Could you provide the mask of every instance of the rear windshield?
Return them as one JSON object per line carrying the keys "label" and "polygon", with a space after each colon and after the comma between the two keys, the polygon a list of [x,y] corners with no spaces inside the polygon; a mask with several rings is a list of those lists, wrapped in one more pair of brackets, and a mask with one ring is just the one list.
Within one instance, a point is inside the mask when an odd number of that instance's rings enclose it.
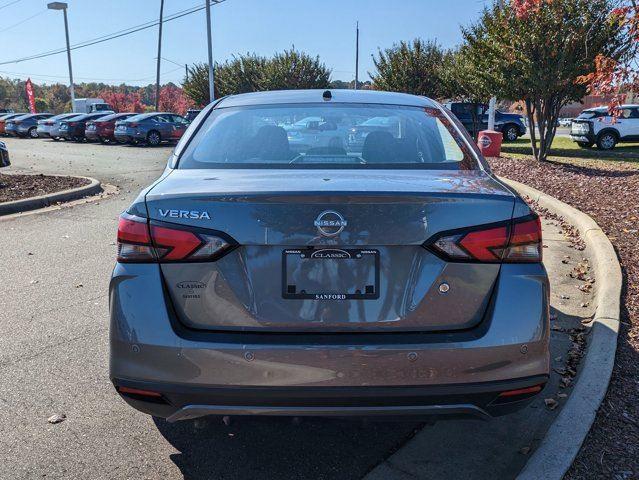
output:
{"label": "rear windshield", "polygon": [[219,108],[212,111],[191,140],[180,159],[178,168],[189,169],[241,168],[380,168],[479,169],[478,164],[460,134],[439,109],[401,106],[332,104],[300,104]]}

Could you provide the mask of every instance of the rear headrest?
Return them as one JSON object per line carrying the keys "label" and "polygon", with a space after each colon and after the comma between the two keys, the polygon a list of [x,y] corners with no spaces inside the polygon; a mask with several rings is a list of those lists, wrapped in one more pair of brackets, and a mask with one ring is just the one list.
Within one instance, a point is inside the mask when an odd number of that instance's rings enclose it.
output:
{"label": "rear headrest", "polygon": [[289,157],[290,151],[288,139],[286,131],[281,127],[273,125],[267,125],[260,127],[253,139],[251,151],[253,156],[266,160],[284,160]]}
{"label": "rear headrest", "polygon": [[398,147],[397,142],[391,133],[383,131],[372,131],[366,137],[362,151],[362,158],[369,163],[393,163],[398,155]]}

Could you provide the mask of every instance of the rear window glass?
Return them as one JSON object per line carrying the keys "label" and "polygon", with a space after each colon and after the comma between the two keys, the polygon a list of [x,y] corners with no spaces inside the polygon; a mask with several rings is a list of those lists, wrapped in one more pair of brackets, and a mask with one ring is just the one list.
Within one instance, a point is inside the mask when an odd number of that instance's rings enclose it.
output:
{"label": "rear window glass", "polygon": [[352,104],[295,104],[221,108],[212,110],[181,156],[178,169],[247,168],[389,168],[475,169],[480,168],[458,131],[439,109],[414,107]]}

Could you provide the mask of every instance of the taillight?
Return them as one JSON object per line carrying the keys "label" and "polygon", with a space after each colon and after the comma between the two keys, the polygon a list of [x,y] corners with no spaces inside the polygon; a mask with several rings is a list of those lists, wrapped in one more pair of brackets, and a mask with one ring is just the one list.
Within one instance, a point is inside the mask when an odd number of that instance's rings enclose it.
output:
{"label": "taillight", "polygon": [[513,221],[512,230],[508,248],[504,253],[503,261],[511,263],[522,262],[541,262],[543,249],[542,240],[542,232],[540,218],[536,216],[526,218]]}
{"label": "taillight", "polygon": [[118,227],[117,240],[117,262],[151,262],[155,261],[155,253],[151,244],[150,232],[148,226],[147,219],[134,216],[125,213],[120,216]]}
{"label": "taillight", "polygon": [[218,259],[236,246],[235,242],[225,234],[192,227],[157,222],[124,213],[120,217],[118,228],[118,250],[117,261],[124,263],[145,263],[158,261],[162,263],[175,262],[192,262],[213,261]]}
{"label": "taillight", "polygon": [[440,234],[436,240],[428,243],[426,247],[447,260],[462,262],[485,262],[494,263],[503,262],[507,263],[542,262],[542,240],[541,225],[539,217],[533,214],[506,222],[453,231]]}

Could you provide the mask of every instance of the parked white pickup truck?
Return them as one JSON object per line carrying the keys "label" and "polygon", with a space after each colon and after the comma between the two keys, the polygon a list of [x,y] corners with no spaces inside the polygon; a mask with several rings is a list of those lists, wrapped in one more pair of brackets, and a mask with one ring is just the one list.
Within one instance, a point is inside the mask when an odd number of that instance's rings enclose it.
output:
{"label": "parked white pickup truck", "polygon": [[570,137],[581,147],[589,148],[596,144],[599,149],[610,150],[618,143],[639,141],[639,104],[617,106],[611,114],[608,107],[597,107],[584,110],[578,117],[572,120]]}

